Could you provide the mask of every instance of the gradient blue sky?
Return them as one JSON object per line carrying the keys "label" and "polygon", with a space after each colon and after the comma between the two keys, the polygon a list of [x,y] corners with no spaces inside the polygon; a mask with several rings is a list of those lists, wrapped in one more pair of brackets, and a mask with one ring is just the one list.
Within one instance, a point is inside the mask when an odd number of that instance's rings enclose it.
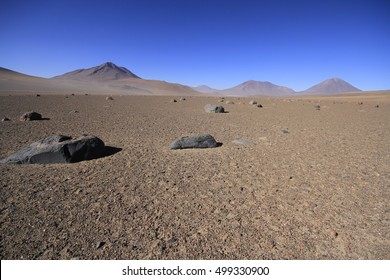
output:
{"label": "gradient blue sky", "polygon": [[1,0],[0,5],[0,66],[31,75],[50,77],[81,68],[87,68],[111,61],[130,70],[144,79],[157,79],[189,85],[205,84],[218,89],[231,87],[250,79],[270,82],[299,90],[303,90],[325,79],[337,76],[364,90],[377,89],[390,89],[390,0],[344,1],[325,0],[317,1],[282,0],[256,1],[222,1],[210,0],[181,1],[177,0],[109,1],[35,1]]}

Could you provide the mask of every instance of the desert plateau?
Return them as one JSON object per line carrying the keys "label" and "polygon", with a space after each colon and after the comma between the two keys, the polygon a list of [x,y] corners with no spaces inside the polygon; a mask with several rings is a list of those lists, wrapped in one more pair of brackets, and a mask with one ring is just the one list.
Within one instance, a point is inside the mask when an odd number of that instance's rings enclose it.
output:
{"label": "desert plateau", "polygon": [[[168,88],[160,95],[125,95],[126,86],[120,93],[112,94],[103,90],[97,94],[75,93],[70,90],[54,94],[47,92],[2,91],[0,95],[0,115],[11,120],[0,122],[0,160],[38,140],[57,134],[76,136],[85,134],[97,136],[108,146],[115,148],[115,153],[96,159],[66,164],[0,164],[0,182],[1,220],[0,259],[295,259],[390,259],[390,95],[387,91],[333,96],[243,97],[197,94],[187,87],[177,94],[167,94],[172,88]],[[171,143],[180,136],[211,134],[219,144],[216,148],[170,150]],[[20,116],[27,111],[37,111],[46,119],[37,121],[19,121]],[[208,113],[203,109],[206,104],[223,105],[225,113]],[[261,108],[248,103],[254,99]]]}

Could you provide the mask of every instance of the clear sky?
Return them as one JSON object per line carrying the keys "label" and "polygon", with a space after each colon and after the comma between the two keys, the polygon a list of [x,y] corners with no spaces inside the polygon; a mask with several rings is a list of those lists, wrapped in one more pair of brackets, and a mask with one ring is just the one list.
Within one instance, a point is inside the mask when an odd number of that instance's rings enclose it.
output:
{"label": "clear sky", "polygon": [[328,78],[339,77],[364,90],[377,89],[390,89],[390,0],[345,1],[323,0],[290,0],[248,1],[186,0],[92,1],[40,1],[0,0],[0,66],[35,76],[50,77],[81,68],[87,68],[111,61],[120,66],[124,66],[142,78],[164,80],[193,86],[203,84],[219,89],[231,87],[250,79],[269,82],[290,87],[297,91],[305,89]]}

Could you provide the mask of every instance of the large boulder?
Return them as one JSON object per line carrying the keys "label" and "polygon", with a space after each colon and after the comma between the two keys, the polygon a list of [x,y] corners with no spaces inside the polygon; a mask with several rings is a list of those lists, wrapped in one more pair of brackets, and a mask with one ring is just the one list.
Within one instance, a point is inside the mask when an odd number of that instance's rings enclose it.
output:
{"label": "large boulder", "polygon": [[27,112],[23,114],[20,118],[21,121],[27,121],[38,120],[42,120],[42,115],[36,112],[30,111],[32,112]]}
{"label": "large boulder", "polygon": [[224,113],[225,111],[224,112],[224,107],[210,104],[206,104],[204,107],[205,112],[210,113]]}
{"label": "large boulder", "polygon": [[29,164],[39,163],[43,164],[52,163],[71,163],[98,158],[104,155],[105,145],[102,140],[94,136],[88,136],[72,137],[61,135],[54,135],[33,143],[27,147],[8,157],[0,161],[0,163]]}
{"label": "large boulder", "polygon": [[212,136],[208,134],[203,134],[205,135],[201,135],[187,136],[176,139],[170,146],[171,149],[177,149],[196,148],[212,148],[217,147],[217,143],[213,136]]}

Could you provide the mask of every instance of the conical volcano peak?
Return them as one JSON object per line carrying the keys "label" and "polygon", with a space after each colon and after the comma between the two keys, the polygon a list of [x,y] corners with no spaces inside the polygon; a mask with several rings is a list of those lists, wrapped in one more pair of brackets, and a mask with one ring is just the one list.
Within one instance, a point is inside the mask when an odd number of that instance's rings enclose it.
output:
{"label": "conical volcano peak", "polygon": [[322,82],[304,91],[306,93],[314,93],[333,94],[351,92],[357,92],[362,91],[343,80],[337,77],[333,77]]}
{"label": "conical volcano peak", "polygon": [[107,62],[97,66],[86,69],[81,69],[64,74],[53,78],[60,79],[67,79],[78,80],[83,81],[81,80],[96,81],[107,81],[124,79],[129,78],[140,78],[125,67],[120,67],[116,65],[112,62]]}

